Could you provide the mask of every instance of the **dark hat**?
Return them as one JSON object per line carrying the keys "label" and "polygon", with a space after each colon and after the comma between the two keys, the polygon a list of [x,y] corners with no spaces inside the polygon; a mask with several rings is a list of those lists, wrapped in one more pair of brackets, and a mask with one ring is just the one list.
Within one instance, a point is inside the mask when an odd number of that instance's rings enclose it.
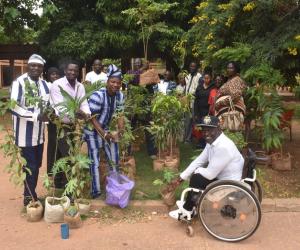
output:
{"label": "dark hat", "polygon": [[203,119],[202,119],[200,124],[197,124],[197,126],[204,127],[208,127],[215,128],[219,127],[219,122],[220,122],[218,118],[219,117],[213,116],[204,116]]}

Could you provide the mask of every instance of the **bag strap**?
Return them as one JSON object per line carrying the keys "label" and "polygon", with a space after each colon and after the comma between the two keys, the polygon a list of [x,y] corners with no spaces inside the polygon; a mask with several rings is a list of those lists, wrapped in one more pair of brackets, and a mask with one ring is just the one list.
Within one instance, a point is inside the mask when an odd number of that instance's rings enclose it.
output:
{"label": "bag strap", "polygon": [[232,111],[235,111],[235,106],[234,108],[233,102],[231,96],[229,96],[229,100],[230,108]]}

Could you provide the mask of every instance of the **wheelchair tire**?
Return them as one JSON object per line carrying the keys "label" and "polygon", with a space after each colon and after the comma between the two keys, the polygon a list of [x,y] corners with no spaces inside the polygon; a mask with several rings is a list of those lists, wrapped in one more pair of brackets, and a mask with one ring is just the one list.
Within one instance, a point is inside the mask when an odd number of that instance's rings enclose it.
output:
{"label": "wheelchair tire", "polygon": [[208,186],[201,196],[197,208],[198,216],[202,224],[209,234],[218,239],[229,242],[237,242],[245,239],[251,236],[257,229],[261,221],[261,210],[260,203],[256,195],[243,185],[236,181],[223,180],[225,181],[218,181],[214,182]]}
{"label": "wheelchair tire", "polygon": [[263,193],[263,191],[262,187],[259,181],[258,180],[254,180],[256,181],[252,183],[251,188],[252,192],[255,194],[261,204],[262,201]]}
{"label": "wheelchair tire", "polygon": [[194,230],[192,226],[190,225],[188,225],[186,229],[186,232],[189,237],[193,237],[194,235]]}

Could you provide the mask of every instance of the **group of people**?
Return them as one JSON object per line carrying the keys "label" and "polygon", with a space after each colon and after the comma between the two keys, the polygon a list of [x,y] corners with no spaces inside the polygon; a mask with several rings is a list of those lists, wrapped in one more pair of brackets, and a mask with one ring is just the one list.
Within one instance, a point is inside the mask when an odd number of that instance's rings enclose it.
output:
{"label": "group of people", "polygon": [[[205,70],[202,76],[198,71],[198,63],[192,62],[189,66],[189,75],[179,74],[177,83],[173,80],[172,72],[166,70],[159,82],[146,86],[147,91],[152,94],[156,92],[160,92],[166,95],[176,90],[181,95],[192,94],[195,98],[191,104],[192,116],[185,117],[185,142],[191,141],[191,132],[193,124],[198,123],[203,127],[203,152],[177,179],[172,182],[174,186],[191,177],[190,185],[195,187],[204,186],[217,179],[240,179],[243,163],[243,158],[231,140],[222,133],[217,116],[224,112],[228,103],[226,96],[230,97],[239,111],[245,112],[243,101],[244,81],[238,76],[239,68],[233,61],[227,65],[227,82],[222,75],[216,75],[213,81],[211,70]],[[41,164],[45,138],[44,131],[48,123],[47,173],[51,175],[54,162],[59,159],[68,155],[70,146],[67,142],[67,133],[62,137],[57,137],[57,127],[42,110],[40,105],[28,102],[28,95],[38,96],[53,109],[55,116],[60,119],[63,124],[70,125],[71,121],[67,113],[63,112],[59,105],[65,100],[61,90],[62,89],[74,98],[81,98],[86,95],[84,85],[77,80],[79,75],[79,66],[77,62],[71,61],[67,63],[62,78],[57,68],[48,68],[47,81],[41,77],[46,62],[41,56],[34,54],[28,59],[28,72],[17,78],[13,83],[11,89],[11,99],[16,101],[16,105],[12,110],[15,141],[26,161],[26,179],[24,187],[24,205],[26,206],[32,199],[37,200],[36,187]],[[92,84],[98,81],[103,81],[107,85],[95,91],[88,99],[83,101],[77,114],[80,119],[90,120],[92,128],[84,128],[84,138],[88,147],[88,155],[91,161],[90,166],[90,171],[92,179],[91,188],[91,198],[98,198],[101,194],[99,172],[100,155],[99,150],[103,148],[111,168],[118,171],[119,159],[119,150],[116,138],[123,135],[125,125],[119,121],[118,135],[110,134],[109,125],[115,111],[124,107],[124,96],[122,92],[122,71],[114,65],[109,65],[104,74],[102,62],[97,58],[93,65],[93,70],[86,75],[86,84]],[[133,78],[128,87],[139,84],[141,74],[149,68],[149,64],[142,64],[141,60],[135,60],[133,70],[126,73],[132,74]],[[145,135],[148,153],[151,158],[155,158],[157,153],[154,143],[154,137],[145,129]],[[56,188],[64,188],[67,181],[63,173],[59,173],[54,176],[54,184]],[[138,117],[134,117],[131,121],[133,128],[137,122]],[[192,202],[186,204],[186,209],[191,210]],[[71,131],[73,126],[67,126],[66,133]],[[141,121],[146,125],[151,121],[147,120]],[[203,168],[209,163],[208,168]]]}
{"label": "group of people", "polygon": [[[82,98],[86,95],[84,85],[77,80],[79,75],[79,64],[75,61],[69,61],[66,65],[63,78],[55,67],[48,70],[48,81],[44,80],[41,76],[43,72],[45,61],[40,55],[34,54],[28,59],[28,72],[20,76],[12,83],[11,90],[11,100],[15,100],[16,104],[12,110],[15,143],[20,149],[21,155],[26,161],[26,168],[23,169],[26,173],[26,178],[24,188],[24,198],[23,202],[25,207],[33,199],[38,200],[36,189],[40,166],[41,168],[44,143],[45,139],[44,132],[46,126],[48,123],[47,173],[51,175],[54,162],[59,159],[68,156],[70,147],[67,141],[68,133],[73,130],[70,118],[60,105],[65,100],[61,90],[63,90],[74,98]],[[93,126],[92,130],[85,128],[84,131],[85,140],[88,146],[88,154],[91,160],[92,189],[91,193],[94,199],[100,195],[100,188],[98,168],[99,164],[99,148],[104,147],[109,162],[115,162],[114,166],[118,166],[118,162],[119,156],[118,147],[115,141],[117,135],[113,135],[109,132],[108,127],[113,114],[116,109],[123,104],[123,95],[120,90],[121,86],[121,71],[115,65],[110,65],[107,70],[106,79],[106,87],[94,92],[89,99],[82,102],[76,116],[80,119],[90,120]],[[58,129],[56,125],[49,118],[49,114],[45,114],[41,105],[41,101],[49,106],[53,111],[56,118],[60,119],[61,123],[67,125],[62,128],[65,130],[64,137],[57,137]],[[56,188],[64,188],[67,182],[65,174],[61,172],[54,175],[54,184]],[[39,100],[35,102],[30,99],[37,96]],[[123,131],[122,124],[120,124],[119,133]]]}

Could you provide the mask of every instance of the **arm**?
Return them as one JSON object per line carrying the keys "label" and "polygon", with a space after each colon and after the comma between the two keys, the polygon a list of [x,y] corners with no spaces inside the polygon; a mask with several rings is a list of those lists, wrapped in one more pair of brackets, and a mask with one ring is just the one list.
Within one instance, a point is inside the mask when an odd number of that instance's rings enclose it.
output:
{"label": "arm", "polygon": [[184,180],[185,180],[189,179],[191,175],[195,172],[195,170],[199,168],[203,168],[208,162],[208,156],[207,147],[205,147],[205,148],[199,156],[188,166],[186,170],[185,170],[180,174],[180,178]]}
{"label": "arm", "polygon": [[24,91],[21,84],[17,81],[14,81],[12,85],[11,92],[11,97],[10,95],[11,100],[17,101],[15,106],[11,111],[13,114],[26,120],[35,122],[38,120],[38,116],[39,114],[40,113],[31,111],[26,108],[21,106],[21,102],[24,97]]}
{"label": "arm", "polygon": [[112,135],[108,132],[105,131],[102,126],[103,125],[98,122],[96,115],[101,113],[102,111],[103,100],[102,95],[97,92],[94,92],[90,97],[88,103],[90,111],[93,117],[91,118],[91,122],[94,128],[98,133],[100,136],[106,140],[110,140],[113,139]]}
{"label": "arm", "polygon": [[[81,103],[80,108],[80,110],[84,112],[86,116],[90,116],[91,114],[91,113],[87,99],[86,99]],[[85,91],[84,86],[81,84],[79,88],[79,94],[80,98],[84,98],[85,94],[86,94]]]}
{"label": "arm", "polygon": [[195,173],[199,173],[200,174],[204,177],[209,180],[212,180],[216,178],[219,174],[229,163],[232,159],[230,152],[228,152],[227,148],[219,148],[215,150],[214,154],[209,163],[207,168],[201,168],[196,169]]}
{"label": "arm", "polygon": [[97,120],[95,117],[92,117],[91,122],[94,128],[98,133],[101,137],[108,141],[109,141],[114,138],[113,137],[109,132],[105,132],[105,131],[102,127],[102,126]]}

